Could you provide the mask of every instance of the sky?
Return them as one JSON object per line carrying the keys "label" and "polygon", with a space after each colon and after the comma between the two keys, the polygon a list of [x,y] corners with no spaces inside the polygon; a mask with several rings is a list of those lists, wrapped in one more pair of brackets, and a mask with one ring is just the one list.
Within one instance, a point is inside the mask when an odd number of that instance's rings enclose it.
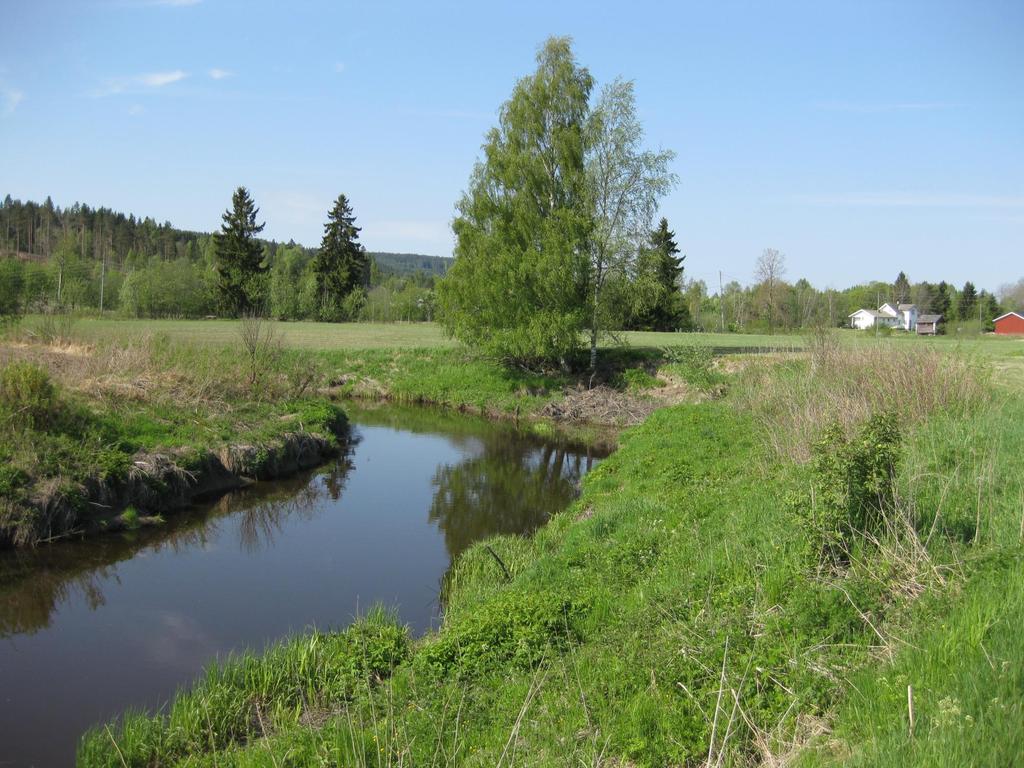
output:
{"label": "sky", "polygon": [[79,200],[205,232],[216,229],[236,185],[248,186],[261,210],[269,238],[318,246],[326,213],[339,192],[350,197],[368,250],[452,254],[451,219],[487,132],[518,78],[531,73],[537,48],[548,35],[570,35],[578,58],[602,85],[618,75],[633,81],[649,147],[674,150],[678,185],[661,203],[693,279],[751,282],[757,256],[769,246],[785,253],[788,280],[804,277],[819,287],[841,287],[906,272],[911,280],[971,281],[990,290],[1024,276],[1024,1],[691,2],[258,2],[254,0],[0,0],[0,194],[67,205]]}

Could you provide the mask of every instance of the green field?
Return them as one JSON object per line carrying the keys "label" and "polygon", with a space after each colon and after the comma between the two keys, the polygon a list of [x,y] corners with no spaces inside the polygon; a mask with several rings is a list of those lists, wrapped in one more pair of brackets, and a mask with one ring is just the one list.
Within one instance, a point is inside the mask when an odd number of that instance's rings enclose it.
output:
{"label": "green field", "polygon": [[[439,325],[432,323],[354,323],[276,322],[275,326],[286,343],[297,348],[316,349],[357,349],[399,347],[430,347],[457,346],[458,342],[446,337]],[[74,334],[88,340],[106,338],[127,338],[147,334],[165,334],[173,339],[208,344],[230,344],[237,340],[239,320],[140,320],[81,318],[74,322]],[[627,331],[605,340],[605,347],[622,341],[634,347],[655,347],[685,345],[715,346],[725,349],[804,346],[807,334],[674,333]],[[1024,356],[1024,339],[991,335],[966,337],[944,336],[927,338],[904,334],[895,334],[876,340],[883,342],[985,352],[997,356]],[[870,334],[852,331],[838,331],[840,338],[851,343],[867,345],[876,341]],[[30,317],[25,323],[31,325],[33,321]]]}
{"label": "green field", "polygon": [[[321,350],[432,347],[453,347],[459,344],[445,335],[440,326],[434,323],[354,323],[276,322],[274,326],[285,343],[296,348]],[[125,339],[146,334],[165,334],[175,340],[221,345],[230,344],[237,340],[239,320],[125,320],[82,318],[75,321],[74,334],[86,340],[110,339]],[[654,347],[694,344],[731,348],[788,347],[804,343],[799,335],[624,332],[616,336],[630,345],[640,347]],[[605,345],[614,345],[617,340],[607,339]]]}
{"label": "green field", "polygon": [[[462,345],[445,335],[436,323],[354,323],[276,322],[274,326],[285,346],[299,350],[324,351],[347,351],[380,349],[457,348]],[[1024,339],[989,335],[922,337],[906,334],[877,338],[860,331],[837,331],[838,337],[844,343],[859,346],[876,344],[891,345],[901,349],[912,348],[937,349],[978,356],[979,361],[991,366],[997,383],[1017,387],[1024,386]],[[172,340],[210,346],[230,346],[238,343],[239,320],[132,320],[81,318],[74,322],[73,335],[84,341],[122,341],[147,336],[165,336]],[[605,348],[623,344],[635,348],[658,348],[672,346],[709,346],[721,353],[804,347],[809,334],[741,334],[631,332],[620,332],[602,343]],[[30,328],[34,321],[30,317],[24,324]]]}

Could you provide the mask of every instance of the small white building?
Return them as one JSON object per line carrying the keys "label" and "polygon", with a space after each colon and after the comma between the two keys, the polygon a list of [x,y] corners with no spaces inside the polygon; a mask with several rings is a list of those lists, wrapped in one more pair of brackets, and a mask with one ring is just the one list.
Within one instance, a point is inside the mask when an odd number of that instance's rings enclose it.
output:
{"label": "small white building", "polygon": [[859,329],[869,329],[878,326],[885,326],[910,331],[916,330],[918,318],[918,311],[915,304],[899,304],[895,306],[889,303],[884,303],[876,310],[860,309],[849,316],[849,323],[852,328]]}

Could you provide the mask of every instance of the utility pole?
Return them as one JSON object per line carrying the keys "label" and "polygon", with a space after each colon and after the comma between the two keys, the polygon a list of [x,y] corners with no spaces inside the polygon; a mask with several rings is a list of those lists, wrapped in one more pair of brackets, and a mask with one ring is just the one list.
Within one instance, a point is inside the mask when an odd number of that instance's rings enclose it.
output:
{"label": "utility pole", "polygon": [[104,308],[105,280],[105,273],[107,253],[103,246],[102,240],[100,244],[101,252],[101,281],[99,307],[100,315],[102,316]]}

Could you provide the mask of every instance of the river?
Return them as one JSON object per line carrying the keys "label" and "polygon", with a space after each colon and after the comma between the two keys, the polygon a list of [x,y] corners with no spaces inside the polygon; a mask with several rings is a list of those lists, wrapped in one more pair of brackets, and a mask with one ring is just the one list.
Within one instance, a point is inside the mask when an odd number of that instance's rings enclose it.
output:
{"label": "river", "polygon": [[583,476],[606,454],[600,450],[521,433],[510,425],[417,408],[350,408],[351,447],[346,455],[316,470],[281,481],[256,484],[175,517],[161,526],[20,551],[0,552],[0,766],[55,766],[72,764],[78,738],[85,729],[112,719],[127,708],[159,709],[210,662],[246,648],[259,648],[311,627],[342,627],[376,603],[394,608],[416,634],[438,625],[440,584],[453,559],[475,541],[498,533],[529,534],[573,500]]}

